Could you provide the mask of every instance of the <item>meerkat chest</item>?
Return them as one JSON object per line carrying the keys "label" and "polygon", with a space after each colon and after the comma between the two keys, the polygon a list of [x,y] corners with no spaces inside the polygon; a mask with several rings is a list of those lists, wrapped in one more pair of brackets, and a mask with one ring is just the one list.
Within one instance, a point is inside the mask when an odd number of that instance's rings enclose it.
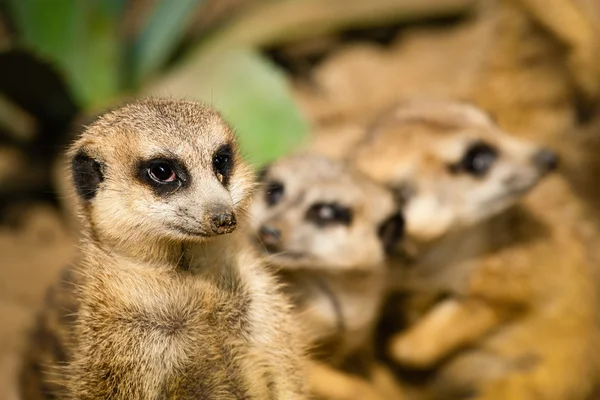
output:
{"label": "meerkat chest", "polygon": [[[135,353],[136,366],[142,369],[159,364],[161,381],[156,383],[174,397],[183,398],[263,398],[268,391],[268,381],[253,375],[248,363],[259,365],[264,364],[266,351],[259,339],[255,339],[252,334],[256,327],[255,318],[251,318],[252,298],[239,282],[207,279],[203,276],[163,274],[150,276],[141,271],[120,271],[109,278],[90,279],[84,290],[96,293],[93,301],[86,301],[83,305],[82,324],[84,336],[95,342],[98,335],[109,339],[106,343],[116,343],[106,348],[107,360],[120,357],[123,353]],[[127,348],[121,348],[115,344],[126,342],[131,343]],[[215,395],[226,392],[227,396]]]}
{"label": "meerkat chest", "polygon": [[341,311],[346,326],[346,330],[350,332],[357,332],[366,328],[369,329],[377,315],[381,304],[383,291],[382,292],[383,281],[381,276],[371,275],[348,277],[328,277],[327,282],[339,299]]}
{"label": "meerkat chest", "polygon": [[85,290],[97,294],[82,305],[84,314],[91,329],[106,331],[113,337],[131,335],[146,341],[162,343],[172,356],[175,364],[184,358],[195,357],[194,352],[206,352],[206,348],[199,348],[199,343],[206,347],[213,346],[221,347],[227,342],[239,342],[251,328],[251,322],[248,316],[248,309],[251,299],[242,291],[228,290],[217,283],[193,277],[155,276],[151,279],[134,273],[121,273],[109,280],[104,279],[98,280],[91,278]]}
{"label": "meerkat chest", "polygon": [[298,314],[316,342],[322,341],[332,337],[337,337],[341,345],[355,347],[355,343],[362,343],[370,333],[381,304],[383,278],[374,275],[346,276],[342,274],[333,275],[308,272],[297,272],[284,275],[288,294],[290,294]]}

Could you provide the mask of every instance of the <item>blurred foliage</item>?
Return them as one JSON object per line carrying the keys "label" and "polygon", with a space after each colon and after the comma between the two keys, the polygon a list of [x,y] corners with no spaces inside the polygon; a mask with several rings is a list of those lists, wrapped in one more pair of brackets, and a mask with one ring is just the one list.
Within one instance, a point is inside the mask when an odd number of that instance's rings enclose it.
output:
{"label": "blurred foliage", "polygon": [[[251,1],[233,0],[227,4],[252,4],[241,12],[230,12],[230,18],[217,23],[201,37],[189,34],[195,15],[215,7],[220,0],[0,0],[0,7],[6,14],[3,19],[11,29],[10,47],[4,54],[14,63],[0,67],[0,93],[37,118],[46,118],[53,113],[72,117],[71,100],[79,113],[92,114],[134,95],[161,95],[199,100],[211,103],[220,109],[238,133],[242,150],[250,161],[257,164],[264,164],[293,149],[305,140],[309,127],[293,100],[284,73],[260,51],[265,47],[336,32],[354,26],[374,25],[462,11],[475,0],[255,0]],[[56,86],[55,75],[64,81],[65,87],[57,92],[57,101],[53,101],[53,94],[40,93],[39,87]],[[32,76],[19,71],[22,60],[30,72],[50,67],[53,72]],[[68,125],[71,120],[53,124],[53,129]],[[52,76],[51,86],[42,82],[44,76]],[[130,29],[130,16],[135,15],[135,29]],[[63,106],[59,112],[57,104]]]}
{"label": "blurred foliage", "polygon": [[155,4],[154,10],[141,34],[135,41],[131,50],[131,83],[138,84],[154,72],[164,64],[174,47],[183,37],[192,12],[204,0],[161,0]]}
{"label": "blurred foliage", "polygon": [[[137,93],[152,94],[143,88],[169,70],[171,57],[181,45],[192,13],[203,4],[202,0],[155,0],[138,36],[126,42],[121,32],[127,0],[7,0],[8,17],[17,34],[15,42],[18,47],[48,61],[64,79],[78,106],[83,112],[94,111],[111,105],[123,97]],[[249,47],[212,49],[208,58],[201,47],[192,55],[184,55],[192,69],[188,67],[169,76],[184,84],[172,86],[161,94],[168,96],[190,98],[211,103],[221,110],[238,134],[243,152],[251,162],[259,164],[266,163],[297,146],[307,134],[308,127],[292,100],[284,74],[260,53]]]}
{"label": "blurred foliage", "polygon": [[80,104],[85,107],[105,103],[119,92],[119,78],[122,49],[118,34],[119,19],[124,9],[125,0],[93,0],[89,1],[71,0],[9,0],[9,9],[19,35],[17,43],[52,62],[64,76]]}
{"label": "blurred foliage", "polygon": [[200,49],[184,63],[155,84],[148,87],[147,93],[151,95],[170,95],[174,93],[185,98],[195,98],[213,105],[219,109],[238,134],[241,148],[247,160],[258,165],[266,163],[300,145],[308,129],[308,125],[298,111],[289,94],[284,74],[272,63],[255,50],[242,47],[230,47],[225,49]]}

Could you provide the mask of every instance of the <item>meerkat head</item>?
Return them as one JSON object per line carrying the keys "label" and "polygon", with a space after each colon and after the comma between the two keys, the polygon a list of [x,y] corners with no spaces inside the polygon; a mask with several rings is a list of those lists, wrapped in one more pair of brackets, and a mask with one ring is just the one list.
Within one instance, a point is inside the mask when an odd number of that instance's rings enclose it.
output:
{"label": "meerkat head", "polygon": [[151,99],[133,103],[106,114],[91,125],[74,144],[70,150],[72,179],[87,223],[93,234],[115,243],[125,243],[133,238],[151,245],[164,242],[196,241],[234,231],[239,213],[247,206],[252,183],[251,174],[239,156],[234,135],[228,125],[215,110],[195,102]]}
{"label": "meerkat head", "polygon": [[511,136],[500,128],[481,110],[468,104],[446,101],[420,101],[400,105],[380,119],[359,145],[351,157],[358,169],[394,190],[399,201],[403,203],[408,235],[414,238],[428,240],[438,237],[453,229],[469,226],[492,216],[514,204],[526,193],[547,173],[557,167],[558,159],[554,152]]}
{"label": "meerkat head", "polygon": [[257,246],[264,251],[272,265],[292,268],[309,266],[333,270],[370,268],[381,263],[388,248],[396,243],[403,233],[404,221],[396,206],[391,192],[343,164],[318,155],[300,154],[287,157],[270,165],[260,176],[260,185],[251,209],[253,230],[257,237]]}

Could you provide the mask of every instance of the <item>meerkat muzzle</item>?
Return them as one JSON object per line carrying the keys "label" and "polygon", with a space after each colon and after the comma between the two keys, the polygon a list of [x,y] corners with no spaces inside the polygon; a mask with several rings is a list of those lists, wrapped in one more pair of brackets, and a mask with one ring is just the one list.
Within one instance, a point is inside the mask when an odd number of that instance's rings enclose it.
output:
{"label": "meerkat muzzle", "polygon": [[229,233],[235,230],[237,222],[234,214],[230,212],[224,212],[212,216],[211,221],[211,226],[213,233],[219,235]]}
{"label": "meerkat muzzle", "polygon": [[266,250],[276,252],[280,250],[281,240],[281,231],[278,229],[267,225],[263,225],[259,230],[258,235],[259,239]]}

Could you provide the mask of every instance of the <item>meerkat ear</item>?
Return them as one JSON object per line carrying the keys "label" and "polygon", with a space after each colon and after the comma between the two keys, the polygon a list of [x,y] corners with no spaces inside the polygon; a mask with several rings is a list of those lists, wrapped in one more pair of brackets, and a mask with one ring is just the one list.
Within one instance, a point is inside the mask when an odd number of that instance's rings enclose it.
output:
{"label": "meerkat ear", "polygon": [[394,214],[381,223],[378,229],[378,234],[386,252],[390,254],[400,239],[404,236],[405,226],[405,221],[403,216],[401,212],[396,212],[398,213]]}
{"label": "meerkat ear", "polygon": [[99,185],[104,179],[101,163],[90,156],[85,150],[81,149],[73,158],[71,163],[73,183],[78,194],[84,201],[89,201],[95,197]]}

